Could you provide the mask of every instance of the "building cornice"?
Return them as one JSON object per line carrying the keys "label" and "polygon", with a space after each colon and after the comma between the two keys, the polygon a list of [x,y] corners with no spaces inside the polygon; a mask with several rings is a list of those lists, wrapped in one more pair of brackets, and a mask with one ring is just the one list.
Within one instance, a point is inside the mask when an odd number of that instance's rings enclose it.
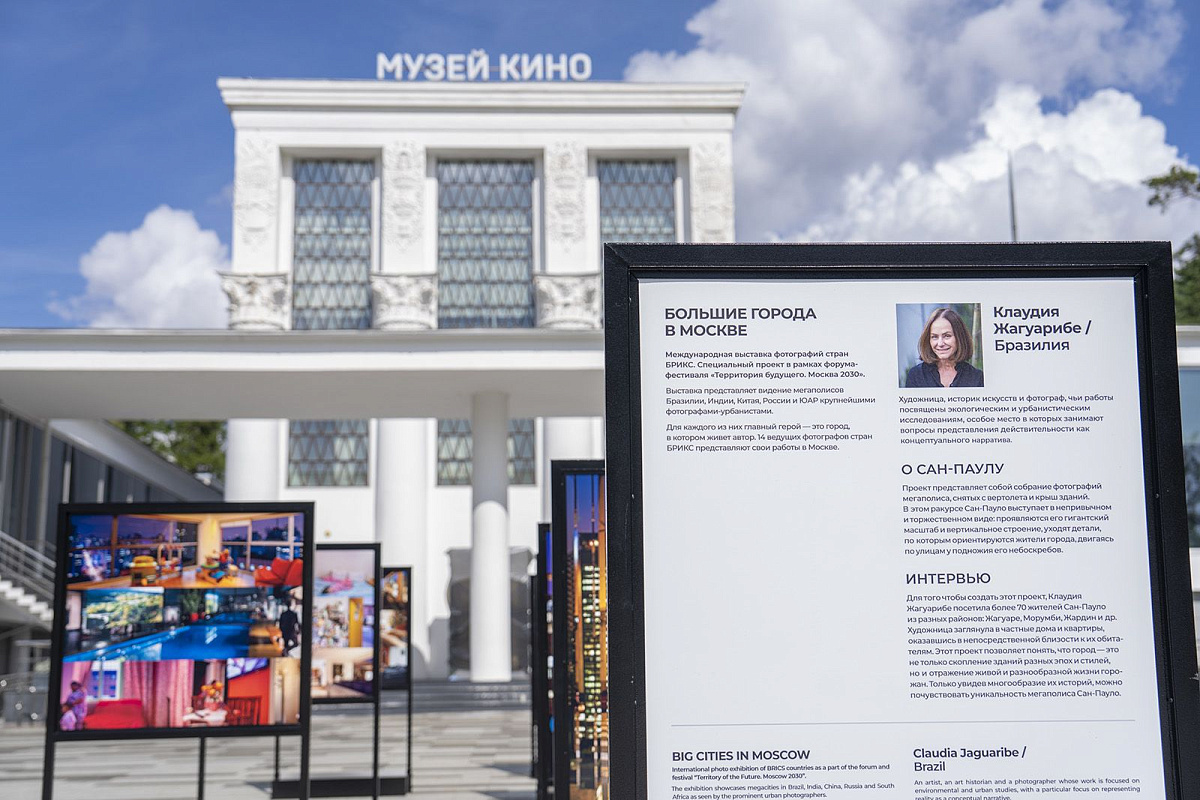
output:
{"label": "building cornice", "polygon": [[88,331],[64,330],[0,331],[0,401],[19,412],[59,419],[182,419],[275,418],[308,419],[469,416],[471,395],[485,390],[508,393],[513,414],[527,416],[596,416],[603,410],[603,339],[601,331],[524,329],[520,330],[288,331]]}
{"label": "building cornice", "polygon": [[313,352],[330,353],[510,350],[529,351],[565,349],[598,350],[603,346],[602,331],[539,329],[535,328],[493,329],[469,329],[397,330],[327,330],[249,331],[227,330],[0,329],[0,352],[44,351],[157,352],[268,352],[291,353]]}
{"label": "building cornice", "polygon": [[216,83],[229,110],[427,110],[510,111],[538,109],[604,111],[699,111],[736,113],[742,102],[745,89],[744,83],[643,83],[621,82],[534,83],[481,82],[476,83],[406,82],[367,80],[319,80],[220,78]]}

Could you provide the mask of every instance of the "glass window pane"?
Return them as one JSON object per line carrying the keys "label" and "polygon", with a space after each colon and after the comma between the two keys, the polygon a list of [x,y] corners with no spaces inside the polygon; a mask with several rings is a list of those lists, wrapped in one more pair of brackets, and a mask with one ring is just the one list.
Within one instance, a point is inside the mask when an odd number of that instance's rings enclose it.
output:
{"label": "glass window pane", "polygon": [[222,541],[226,543],[235,542],[248,542],[250,529],[248,525],[236,525],[222,526],[221,531],[221,535]]}
{"label": "glass window pane", "polygon": [[149,495],[149,485],[141,479],[115,467],[110,470],[109,502],[125,503],[147,502]]}
{"label": "glass window pane", "polygon": [[369,433],[367,420],[333,420],[329,421],[290,421],[289,426],[289,486],[368,486],[369,463],[368,459]]}
{"label": "glass window pane", "polygon": [[[438,420],[437,458],[437,483],[441,486],[470,485],[472,480],[472,445],[470,421],[465,419]],[[533,485],[536,481],[536,448],[535,421],[531,418],[509,420],[507,441],[508,463],[508,477],[510,485]]]}
{"label": "glass window pane", "polygon": [[118,544],[157,544],[171,541],[174,527],[170,520],[122,516],[118,517],[117,540]]}
{"label": "glass window pane", "polygon": [[626,160],[600,160],[597,165],[599,190],[601,243],[634,242],[676,242],[675,178],[676,168],[674,160]]}
{"label": "glass window pane", "polygon": [[364,329],[371,327],[370,284],[372,224],[372,185],[375,175],[375,162],[332,159],[301,159],[293,163],[295,195],[292,286],[293,328],[298,330],[317,329]]}
{"label": "glass window pane", "polygon": [[256,542],[262,541],[273,542],[289,542],[288,517],[252,521],[252,539]]}
{"label": "glass window pane", "polygon": [[532,161],[500,160],[448,160],[437,162],[438,196],[438,232],[439,328],[490,328],[533,327],[536,321],[532,282],[533,262],[533,187],[534,169]]}
{"label": "glass window pane", "polygon": [[72,502],[100,502],[104,500],[103,485],[106,468],[103,462],[82,451],[75,449],[73,453],[71,476],[71,490],[70,497]]}
{"label": "glass window pane", "polygon": [[252,567],[270,566],[274,559],[278,557],[288,560],[293,558],[292,546],[278,546],[254,545],[250,547],[250,563]]}
{"label": "glass window pane", "polygon": [[74,548],[110,547],[112,543],[112,529],[113,517],[109,515],[72,515],[69,519],[69,547]]}

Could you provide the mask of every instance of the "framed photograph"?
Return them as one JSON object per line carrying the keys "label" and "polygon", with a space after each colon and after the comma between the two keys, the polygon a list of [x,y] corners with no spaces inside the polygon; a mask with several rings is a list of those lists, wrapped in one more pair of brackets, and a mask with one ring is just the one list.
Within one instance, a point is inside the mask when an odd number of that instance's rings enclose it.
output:
{"label": "framed photograph", "polygon": [[375,702],[380,688],[380,639],[379,616],[381,596],[380,547],[377,543],[346,544],[317,544],[314,565],[311,636],[312,643],[311,694],[315,703],[340,703]]}
{"label": "framed photograph", "polygon": [[312,504],[70,504],[60,508],[58,548],[60,555],[55,610],[48,736],[54,740],[115,739],[300,734],[307,724],[310,642],[304,631],[311,612]]}

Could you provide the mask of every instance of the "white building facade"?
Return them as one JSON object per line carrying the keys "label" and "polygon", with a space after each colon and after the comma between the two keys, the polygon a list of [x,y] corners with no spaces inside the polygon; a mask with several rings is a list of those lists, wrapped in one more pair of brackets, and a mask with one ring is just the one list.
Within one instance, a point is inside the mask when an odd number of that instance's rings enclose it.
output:
{"label": "white building facade", "polygon": [[[615,83],[417,83],[222,79],[218,85],[233,120],[236,151],[232,270],[223,277],[234,331],[326,331],[324,337],[377,337],[408,331],[436,363],[440,344],[467,338],[486,347],[519,336],[526,361],[552,363],[565,336],[600,352],[602,243],[608,241],[733,242],[732,129],[742,95],[741,85],[663,85]],[[314,500],[318,542],[380,541],[386,564],[414,566],[413,659],[417,678],[468,672],[474,681],[506,680],[523,662],[517,594],[536,545],[536,524],[549,519],[549,462],[558,458],[603,458],[602,396],[573,403],[585,379],[568,368],[538,387],[535,401],[498,360],[492,381],[482,372],[455,391],[420,379],[365,390],[404,392],[409,416],[356,416],[352,384],[314,370],[310,385],[287,389],[324,396],[327,417],[282,419],[266,397],[254,415],[229,420],[226,495],[230,501]]]}

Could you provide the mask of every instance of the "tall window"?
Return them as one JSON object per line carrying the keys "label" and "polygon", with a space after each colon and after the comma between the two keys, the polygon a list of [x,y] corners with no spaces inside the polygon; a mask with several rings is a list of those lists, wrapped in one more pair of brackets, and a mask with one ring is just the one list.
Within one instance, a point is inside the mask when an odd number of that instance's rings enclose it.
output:
{"label": "tall window", "polygon": [[372,184],[375,174],[374,162],[330,159],[294,161],[295,204],[293,248],[293,328],[299,330],[322,329],[362,329],[371,327],[370,288],[372,219]]}
{"label": "tall window", "polygon": [[291,420],[289,424],[288,459],[288,486],[368,486],[369,461],[368,457],[369,437],[367,420]]}
{"label": "tall window", "polygon": [[676,219],[675,196],[676,165],[674,160],[622,160],[601,160],[597,163],[600,215],[600,237],[602,242],[676,242]]}
{"label": "tall window", "polygon": [[533,162],[513,160],[450,160],[437,163],[438,195],[438,234],[439,328],[506,328],[535,326],[535,310],[532,284],[533,262]]}
{"label": "tall window", "polygon": [[[437,484],[443,486],[470,485],[472,481],[472,435],[470,421],[465,419],[443,419],[438,421],[437,458]],[[536,478],[536,455],[534,419],[515,419],[509,421],[507,442],[508,458],[508,480],[511,485],[534,485]]]}
{"label": "tall window", "polygon": [[241,569],[251,569],[261,566],[270,566],[275,558],[291,560],[302,557],[303,537],[303,527],[297,514],[284,517],[246,520],[221,524],[222,547],[228,550],[234,563]]}
{"label": "tall window", "polygon": [[[371,327],[370,280],[373,224],[372,185],[376,174],[374,161],[334,159],[303,159],[293,162],[295,194],[292,289],[294,330],[366,329]],[[365,420],[310,420],[289,422],[288,479],[289,486],[366,486],[368,471],[368,426]]]}

